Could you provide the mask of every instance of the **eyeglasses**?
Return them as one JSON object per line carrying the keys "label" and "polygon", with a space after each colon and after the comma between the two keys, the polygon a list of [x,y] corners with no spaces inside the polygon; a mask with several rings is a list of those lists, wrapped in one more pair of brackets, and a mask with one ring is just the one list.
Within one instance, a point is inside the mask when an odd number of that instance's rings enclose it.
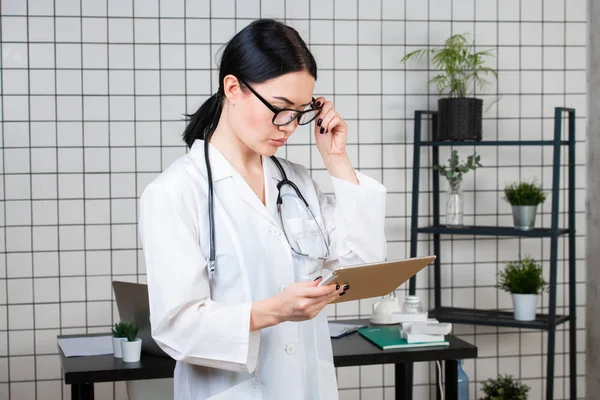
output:
{"label": "eyeglasses", "polygon": [[238,78],[238,80],[244,84],[262,103],[274,113],[272,123],[277,126],[284,126],[289,124],[296,120],[297,120],[299,125],[305,125],[313,121],[320,113],[322,109],[315,105],[315,100],[313,97],[311,104],[309,104],[305,110],[284,109],[275,107],[268,102],[243,80]]}
{"label": "eyeglasses", "polygon": [[278,191],[277,204],[277,210],[284,235],[294,253],[314,260],[319,259],[325,260],[330,256],[330,250],[327,240],[320,226],[306,201],[298,188],[292,181],[288,180],[285,172],[279,162],[275,157],[271,157],[282,175],[282,180],[278,182],[277,187]]}

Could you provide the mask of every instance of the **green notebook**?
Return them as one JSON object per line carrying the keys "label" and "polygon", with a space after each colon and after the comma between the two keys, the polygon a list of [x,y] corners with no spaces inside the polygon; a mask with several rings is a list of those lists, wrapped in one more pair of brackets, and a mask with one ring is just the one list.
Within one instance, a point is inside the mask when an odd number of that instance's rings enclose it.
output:
{"label": "green notebook", "polygon": [[441,346],[447,346],[450,344],[447,340],[436,342],[429,342],[409,343],[401,337],[400,329],[398,325],[388,326],[365,328],[358,329],[359,334],[383,350],[391,349],[420,347]]}

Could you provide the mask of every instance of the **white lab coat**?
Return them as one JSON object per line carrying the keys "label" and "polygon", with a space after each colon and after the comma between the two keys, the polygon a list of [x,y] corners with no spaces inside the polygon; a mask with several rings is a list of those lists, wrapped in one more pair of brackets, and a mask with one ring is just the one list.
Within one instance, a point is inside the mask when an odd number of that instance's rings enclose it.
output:
{"label": "white lab coat", "polygon": [[321,192],[304,167],[281,159],[287,175],[299,188],[330,241],[331,257],[325,262],[308,262],[293,253],[281,230],[276,209],[277,183],[282,177],[271,159],[263,157],[266,206],[262,203],[242,177],[216,148],[210,145],[209,154],[214,184],[216,267],[213,283],[209,284],[206,268],[208,244],[207,185],[203,141],[197,140],[188,153],[174,162],[144,190],[140,200],[139,226],[146,264],[152,335],[161,348],[177,361],[174,379],[175,400],[226,399],[245,400],[268,399],[279,400],[338,399],[337,385],[326,316],[322,313],[311,321],[286,323],[249,333],[251,302],[274,296],[294,281],[311,280],[328,272],[321,268],[384,260],[387,251],[384,230],[386,190],[381,184],[357,171],[358,185],[331,177],[337,201]]}

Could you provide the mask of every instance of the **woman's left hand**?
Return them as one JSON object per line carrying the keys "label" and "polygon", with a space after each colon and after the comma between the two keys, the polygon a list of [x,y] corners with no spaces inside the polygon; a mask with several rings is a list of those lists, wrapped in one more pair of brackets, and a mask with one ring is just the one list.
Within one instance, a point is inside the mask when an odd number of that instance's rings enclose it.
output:
{"label": "woman's left hand", "polygon": [[318,97],[315,102],[321,104],[322,109],[315,122],[315,138],[317,147],[323,158],[327,158],[339,156],[344,156],[346,153],[347,131],[347,124],[337,112],[334,107],[332,102],[323,97]]}

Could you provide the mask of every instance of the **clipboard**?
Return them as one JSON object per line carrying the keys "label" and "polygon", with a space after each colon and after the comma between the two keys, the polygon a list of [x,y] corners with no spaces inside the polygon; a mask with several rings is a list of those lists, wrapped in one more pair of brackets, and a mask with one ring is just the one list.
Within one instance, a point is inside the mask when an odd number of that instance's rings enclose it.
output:
{"label": "clipboard", "polygon": [[351,334],[358,331],[361,328],[367,327],[367,325],[347,324],[342,321],[333,322],[329,320],[328,324],[331,338],[339,339],[340,338]]}
{"label": "clipboard", "polygon": [[342,286],[346,284],[350,285],[350,289],[345,294],[331,303],[338,303],[361,299],[384,296],[392,292],[436,259],[435,255],[429,256],[418,257],[401,260],[394,260],[382,262],[338,267],[320,282],[319,286],[325,285],[338,284]]}

